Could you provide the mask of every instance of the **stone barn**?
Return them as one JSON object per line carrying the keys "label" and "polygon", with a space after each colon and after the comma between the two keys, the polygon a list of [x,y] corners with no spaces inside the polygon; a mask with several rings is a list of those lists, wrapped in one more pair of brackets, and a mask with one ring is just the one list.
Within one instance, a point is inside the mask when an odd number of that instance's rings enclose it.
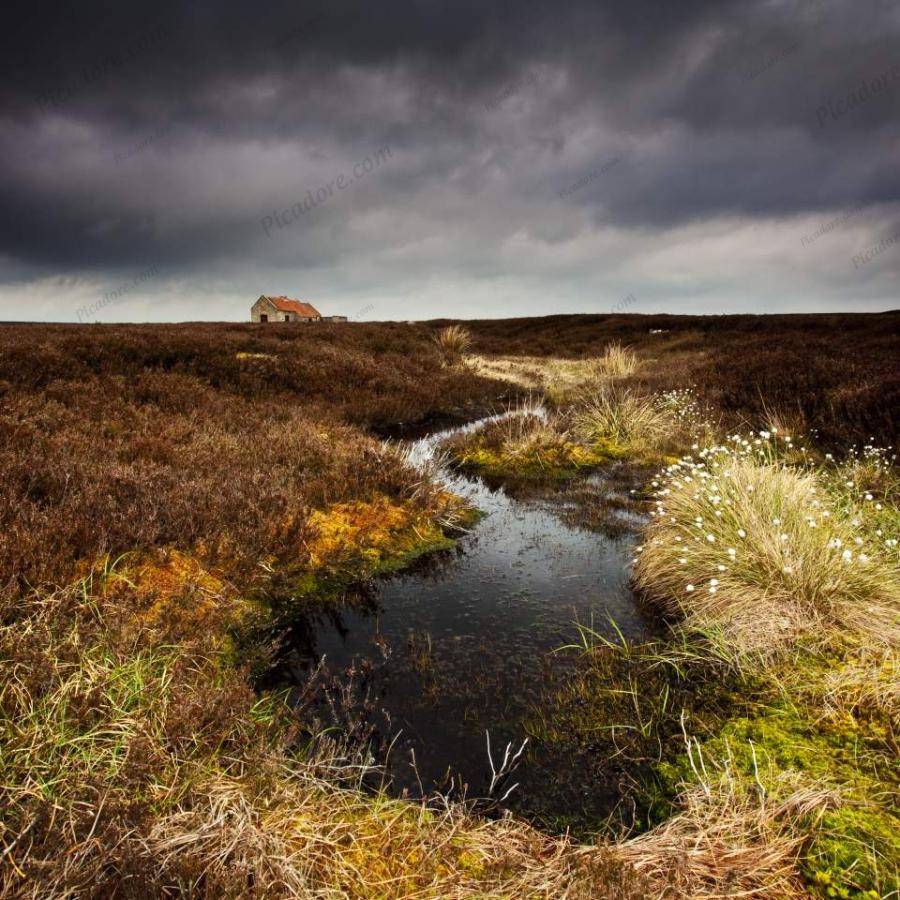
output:
{"label": "stone barn", "polygon": [[256,323],[275,322],[314,322],[321,321],[322,317],[318,310],[310,304],[294,299],[282,296],[272,297],[263,295],[251,306],[251,321]]}

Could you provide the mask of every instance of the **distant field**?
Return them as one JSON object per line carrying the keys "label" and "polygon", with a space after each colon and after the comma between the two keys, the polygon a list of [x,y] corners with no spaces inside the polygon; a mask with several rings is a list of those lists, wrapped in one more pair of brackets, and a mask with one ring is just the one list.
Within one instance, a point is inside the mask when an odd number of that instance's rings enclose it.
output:
{"label": "distant field", "polygon": [[[752,421],[775,411],[800,428],[817,428],[822,446],[875,439],[876,443],[894,443],[900,420],[900,311],[881,314],[834,314],[766,316],[576,315],[466,321],[473,338],[472,351],[479,354],[581,358],[599,355],[610,341],[626,344],[653,363],[642,368],[635,384],[651,390],[693,387],[730,418]],[[305,404],[321,404],[357,423],[381,427],[461,410],[498,399],[496,387],[459,370],[434,375],[435,350],[428,339],[451,319],[416,324],[380,323],[321,324],[309,329],[278,325],[206,324],[122,326],[8,325],[0,327],[0,378],[11,386],[39,387],[54,379],[68,380],[113,375],[134,375],[146,369],[184,373],[238,394],[292,395]],[[272,355],[239,360],[233,355],[242,351]]]}
{"label": "distant field", "polygon": [[582,357],[600,354],[607,343],[617,341],[630,346],[650,363],[641,369],[636,385],[651,390],[694,387],[696,391],[733,420],[754,423],[775,411],[798,430],[817,429],[820,445],[841,446],[874,438],[875,444],[895,444],[900,421],[900,312],[861,315],[701,316],[565,315],[507,320],[484,320],[465,323],[474,336],[474,351],[492,355],[532,355]]}

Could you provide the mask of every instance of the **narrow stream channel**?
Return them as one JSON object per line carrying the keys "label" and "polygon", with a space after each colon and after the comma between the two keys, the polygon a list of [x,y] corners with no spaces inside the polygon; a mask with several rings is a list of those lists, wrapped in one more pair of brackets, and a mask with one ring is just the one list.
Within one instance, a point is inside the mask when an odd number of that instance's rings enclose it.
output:
{"label": "narrow stream channel", "polygon": [[[457,550],[439,554],[402,574],[380,581],[348,599],[345,608],[310,615],[294,623],[283,641],[283,652],[267,680],[270,686],[293,686],[298,695],[320,663],[332,674],[352,672],[357,705],[373,730],[374,741],[387,761],[392,793],[418,795],[465,785],[469,797],[484,796],[490,778],[484,731],[489,730],[496,761],[508,741],[518,747],[527,735],[526,724],[536,705],[547,703],[548,687],[572,662],[574,655],[553,652],[578,638],[577,621],[611,634],[610,616],[629,638],[644,635],[647,629],[628,585],[628,566],[635,538],[631,532],[614,539],[564,522],[560,498],[516,499],[503,490],[443,468],[441,475],[453,491],[467,496],[486,515],[459,543]],[[587,789],[577,773],[577,760],[554,761],[543,754],[539,742],[532,741],[512,781],[518,783],[505,806],[544,821],[557,817],[602,817],[615,799]],[[476,423],[423,436],[409,446],[413,461],[430,459],[440,443],[452,435],[480,426]]]}

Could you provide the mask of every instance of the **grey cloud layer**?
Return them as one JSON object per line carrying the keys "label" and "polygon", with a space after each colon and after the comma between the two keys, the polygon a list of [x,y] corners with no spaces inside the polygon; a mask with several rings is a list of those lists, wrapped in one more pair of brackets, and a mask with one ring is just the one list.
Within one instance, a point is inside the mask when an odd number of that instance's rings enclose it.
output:
{"label": "grey cloud layer", "polygon": [[[569,268],[574,282],[595,285],[589,266],[606,266],[605,252],[639,260],[661,235],[719,220],[761,223],[777,248],[776,227],[809,215],[825,222],[858,207],[871,213],[833,234],[847,243],[847,260],[890,233],[899,200],[900,79],[890,79],[859,102],[846,99],[900,65],[900,12],[893,1],[737,2],[423,2],[400,0],[387,5],[339,3],[266,5],[230,2],[54,4],[11,23],[3,37],[0,89],[0,187],[5,214],[0,222],[0,282],[79,272],[119,285],[152,264],[197,284],[221,266],[297,274],[343,269],[331,282],[358,301],[350,286],[380,273],[378,291],[408,289],[393,259],[461,284],[522,274],[522,290]],[[380,147],[391,147],[390,162],[292,218],[291,227],[260,223],[320,190]],[[857,296],[881,297],[893,265],[889,250],[857,277]],[[540,274],[524,271],[515,249],[532,242],[551,256]],[[624,294],[650,295],[637,284],[614,284],[606,308]],[[811,299],[817,284],[806,271],[796,281]]]}

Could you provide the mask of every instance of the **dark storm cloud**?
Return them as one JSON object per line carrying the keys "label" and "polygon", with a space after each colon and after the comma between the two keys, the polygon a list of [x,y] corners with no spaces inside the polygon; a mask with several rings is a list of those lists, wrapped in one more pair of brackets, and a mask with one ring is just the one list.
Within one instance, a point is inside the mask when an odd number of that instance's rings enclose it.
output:
{"label": "dark storm cloud", "polygon": [[[529,240],[549,248],[580,247],[586,236],[614,232],[616,241],[729,217],[771,223],[820,213],[825,221],[850,208],[888,209],[900,200],[897,152],[900,122],[900,15],[896,2],[824,0],[730,0],[671,2],[508,2],[401,0],[385,5],[342,2],[262,4],[229,2],[59,3],[21,7],[0,36],[0,197],[0,261],[8,259],[7,278],[58,271],[121,272],[154,264],[189,278],[229,261],[252,260],[261,267],[345,266],[344,278],[361,278],[368,257],[419,259],[461,278],[495,277],[494,257]],[[261,229],[260,223],[319,190],[382,146],[391,148],[391,163],[293,218],[291,228]],[[592,251],[585,244],[572,266],[586,265]]]}

